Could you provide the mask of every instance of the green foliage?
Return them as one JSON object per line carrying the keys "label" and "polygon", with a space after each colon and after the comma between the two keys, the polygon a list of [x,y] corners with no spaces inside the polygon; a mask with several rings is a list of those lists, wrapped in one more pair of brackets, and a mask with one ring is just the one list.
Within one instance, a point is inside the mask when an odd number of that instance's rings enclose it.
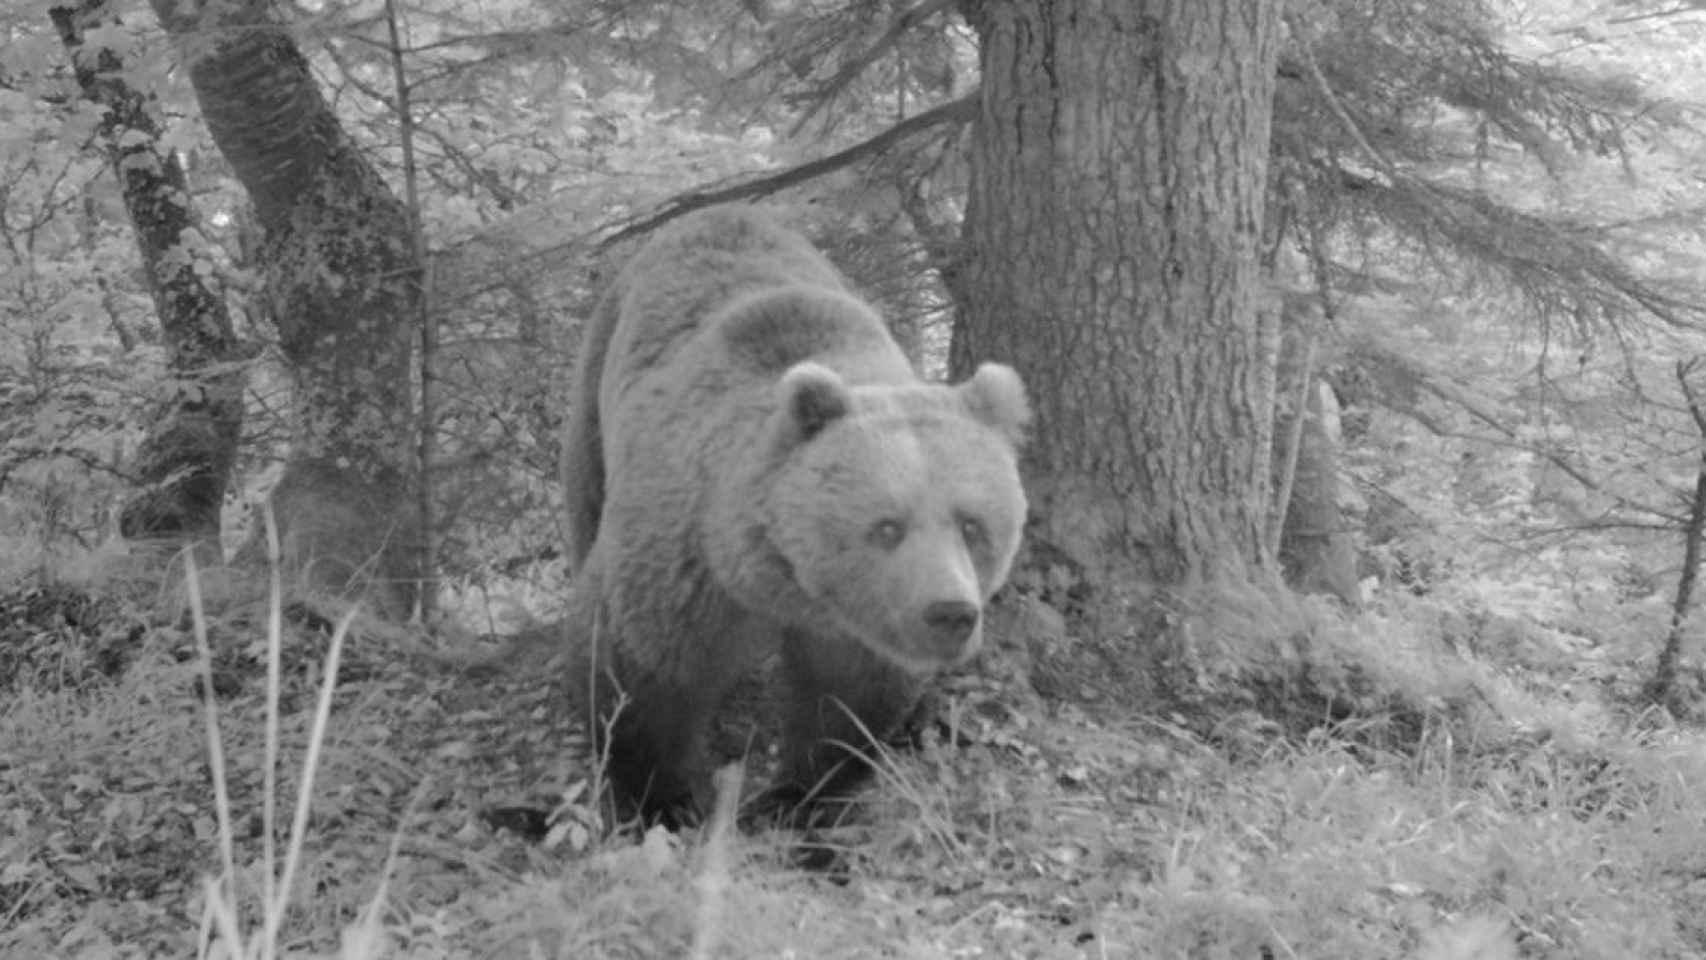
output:
{"label": "green foliage", "polygon": [[[1681,554],[1676,535],[1704,442],[1683,403],[1673,363],[1706,350],[1695,324],[1702,266],[1698,134],[1688,125],[1706,47],[1685,17],[1610,22],[1577,3],[1525,8],[1395,2],[1297,7],[1276,106],[1273,210],[1302,266],[1277,278],[1294,295],[1324,299],[1321,364],[1341,397],[1372,601],[1361,615],[1231,596],[1185,610],[1198,632],[1170,650],[1200,713],[1135,719],[1125,675],[1082,637],[992,691],[963,685],[953,701],[971,746],[895,761],[868,824],[843,831],[857,883],[837,892],[798,876],[770,839],[740,841],[720,909],[726,955],[875,955],[1385,956],[1526,955],[1681,957],[1700,954],[1697,740],[1622,714],[1662,635]],[[436,262],[444,567],[473,623],[482,603],[546,606],[555,590],[555,436],[578,325],[622,253],[596,243],[673,194],[818,157],[969,89],[976,55],[945,6],[863,4],[422,2],[404,5],[425,227]],[[691,944],[706,876],[698,847],[589,838],[542,852],[485,832],[469,811],[522,799],[586,813],[582,764],[562,742],[555,683],[538,676],[503,686],[425,675],[370,636],[359,641],[316,797],[311,887],[287,930],[326,953],[373,895],[394,830],[415,841],[395,874],[392,943],[410,955],[652,956]],[[0,724],[0,953],[99,955],[188,953],[214,830],[184,632],[120,613],[92,631],[20,587],[0,602],[0,671],[12,670]],[[0,15],[0,529],[1,579],[64,580],[67,555],[101,551],[150,402],[170,389],[132,239],[40,0]],[[919,326],[920,353],[939,359],[947,301],[933,268],[951,265],[964,187],[954,140],[928,137],[782,196],[867,291]],[[241,193],[208,141],[158,32],[129,12],[118,42],[133,85],[157,96],[245,337],[262,343],[244,455],[251,486],[288,444],[287,373],[274,343]],[[327,3],[294,27],[345,124],[396,185],[401,159],[383,24],[358,5]],[[233,794],[240,817],[261,805],[257,616],[222,622]],[[300,669],[287,686],[288,733],[307,726]],[[405,812],[423,773],[434,778],[415,814]],[[1108,639],[1129,642],[1146,624],[1120,623]]]}
{"label": "green foliage", "polygon": [[[1012,647],[953,685],[950,738],[928,738],[920,752],[888,756],[864,814],[815,838],[843,851],[841,885],[798,871],[787,834],[599,837],[560,828],[542,849],[486,829],[476,811],[521,800],[557,804],[561,828],[588,822],[583,772],[548,721],[558,684],[540,674],[479,683],[415,669],[375,635],[352,634],[324,733],[313,733],[320,657],[285,662],[273,692],[281,708],[274,829],[281,857],[289,814],[318,740],[308,831],[277,943],[318,955],[444,957],[830,956],[1248,956],[1506,958],[1538,951],[1583,958],[1689,958],[1706,945],[1691,881],[1702,870],[1696,799],[1706,780],[1696,733],[1638,728],[1592,704],[1561,698],[1551,677],[1576,669],[1576,651],[1530,643],[1528,655],[1494,664],[1479,655],[1513,650],[1492,628],[1431,620],[1418,608],[1348,621],[1317,610],[1308,642],[1371,679],[1360,717],[1298,736],[1233,717],[1204,734],[1164,718],[1136,717],[1117,696],[1032,708],[1022,651]],[[219,871],[217,811],[209,799],[196,645],[187,628],[155,627],[126,671],[77,687],[24,687],[0,702],[0,852],[0,953],[79,956],[147,956],[194,951],[207,890],[197,877]],[[257,934],[264,846],[266,668],[250,652],[271,646],[253,603],[209,610],[211,646],[233,673],[215,686],[237,878],[219,909],[248,935]],[[1382,750],[1357,728],[1382,721],[1380,704],[1439,702],[1455,682],[1428,664],[1443,654],[1497,706],[1477,719],[1429,707],[1427,738]],[[299,651],[313,626],[291,618],[280,638]],[[379,901],[382,923],[363,917]]]}
{"label": "green foliage", "polygon": [[1275,111],[1275,228],[1291,232],[1315,265],[1314,281],[1352,293],[1400,253],[1416,254],[1445,274],[1492,276],[1520,291],[1540,308],[1625,318],[1649,311],[1671,317],[1685,309],[1606,251],[1601,219],[1556,203],[1558,181],[1574,179],[1597,162],[1628,163],[1633,149],[1650,148],[1680,131],[1672,116],[1641,92],[1629,63],[1543,59],[1487,4],[1468,0],[1441,5],[1317,3],[1291,20],[1309,25],[1283,58]]}
{"label": "green foliage", "polygon": [[93,117],[79,107],[48,113],[0,108],[0,123],[11,136],[0,138],[0,176],[8,185],[0,196],[0,358],[0,531],[6,556],[15,564],[46,563],[69,545],[91,549],[106,536],[106,506],[122,487],[121,456],[137,436],[130,412],[163,372],[159,352],[145,341],[150,305],[146,294],[126,272],[128,233],[122,217],[110,218],[112,198],[100,160],[74,152],[42,150],[40,144],[86,139]]}
{"label": "green foliage", "polygon": [[121,602],[110,596],[93,596],[79,588],[62,583],[25,586],[29,581],[7,580],[10,590],[0,596],[0,691],[76,689],[117,678],[124,671],[145,628],[142,621],[124,614]]}
{"label": "green foliage", "polygon": [[1430,592],[1448,604],[1531,618],[1640,657],[1656,649],[1681,558],[1681,527],[1694,486],[1701,435],[1685,405],[1675,365],[1706,350],[1700,330],[1702,247],[1699,234],[1698,134],[1667,95],[1692,97],[1667,65],[1690,59],[1701,28],[1689,17],[1639,14],[1605,20],[1600,9],[1561,3],[1513,11],[1472,2],[1441,4],[1316,5],[1297,13],[1275,115],[1276,184],[1271,203],[1306,266],[1279,271],[1278,279],[1319,302],[1327,320],[1312,332],[1345,411],[1347,454],[1359,491],[1347,514],[1365,534],[1364,573],[1384,588]]}
{"label": "green foliage", "polygon": [[[441,3],[402,6],[425,230],[439,266],[435,306],[443,328],[437,361],[440,513],[446,520],[440,561],[454,578],[548,553],[562,382],[579,318],[613,264],[591,250],[600,229],[686,185],[807,157],[822,149],[823,137],[787,138],[782,130],[798,116],[788,98],[832,85],[844,107],[829,116],[843,138],[870,131],[892,112],[942,92],[971,63],[964,39],[934,28],[894,33],[883,11],[866,6],[822,11],[730,3],[691,10],[631,4],[612,20],[591,5],[548,6],[521,2],[473,11]],[[42,1],[9,13],[6,146],[10,177],[7,224],[31,223],[21,283],[3,316],[18,342],[44,343],[73,356],[34,356],[30,395],[20,399],[7,384],[6,475],[20,499],[5,501],[19,545],[54,543],[70,528],[84,550],[111,534],[106,515],[124,493],[124,470],[164,384],[148,301],[116,194],[89,137],[97,116],[76,94]],[[241,192],[192,114],[194,100],[152,23],[126,16],[124,29],[104,33],[133,87],[151,94],[191,174],[197,208],[245,340],[261,344],[241,459],[247,492],[267,465],[283,456],[292,425],[268,303],[255,295],[257,246]],[[403,177],[384,23],[334,5],[298,25],[297,42],[315,60],[342,121],[396,187]],[[856,221],[825,215],[882,296],[911,316],[941,311],[940,291],[894,281],[920,274],[918,246],[868,241],[873,231],[904,239],[912,230],[892,201]],[[861,45],[880,41],[889,54],[855,72]],[[869,100],[882,87],[895,99]]]}

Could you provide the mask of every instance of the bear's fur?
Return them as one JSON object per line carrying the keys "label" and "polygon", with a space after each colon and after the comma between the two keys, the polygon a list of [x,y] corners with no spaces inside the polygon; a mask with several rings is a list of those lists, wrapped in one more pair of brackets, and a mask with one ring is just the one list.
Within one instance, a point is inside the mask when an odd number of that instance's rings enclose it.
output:
{"label": "bear's fur", "polygon": [[959,387],[922,383],[874,310],[853,295],[834,268],[800,236],[752,209],[729,207],[687,216],[651,241],[618,278],[586,330],[564,454],[573,578],[570,607],[570,684],[588,700],[590,723],[608,753],[610,782],[622,807],[671,824],[693,820],[705,807],[704,739],[713,714],[736,681],[778,650],[785,684],[780,796],[843,794],[862,774],[837,746],[887,734],[912,710],[930,672],[965,661],[980,645],[983,606],[1003,581],[1017,547],[1026,508],[1014,453],[1029,415],[1022,385],[1011,368],[987,363]]}

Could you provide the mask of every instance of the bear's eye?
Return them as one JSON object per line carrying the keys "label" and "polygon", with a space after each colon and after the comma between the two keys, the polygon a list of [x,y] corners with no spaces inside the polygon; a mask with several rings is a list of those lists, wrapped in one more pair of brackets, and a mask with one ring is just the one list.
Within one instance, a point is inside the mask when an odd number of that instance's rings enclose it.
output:
{"label": "bear's eye", "polygon": [[960,517],[959,523],[961,535],[967,545],[973,548],[982,548],[986,546],[988,541],[988,532],[982,521],[974,517]]}
{"label": "bear's eye", "polygon": [[884,550],[893,550],[904,540],[906,533],[905,525],[901,521],[894,519],[885,519],[873,524],[868,533],[868,538],[871,543]]}

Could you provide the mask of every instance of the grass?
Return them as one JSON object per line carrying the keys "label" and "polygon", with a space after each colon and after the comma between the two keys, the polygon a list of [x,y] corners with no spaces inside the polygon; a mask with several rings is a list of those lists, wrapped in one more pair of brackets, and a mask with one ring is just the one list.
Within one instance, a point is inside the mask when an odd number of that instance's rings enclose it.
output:
{"label": "grass", "polygon": [[[1145,714],[1112,697],[1038,699],[1010,656],[949,685],[957,742],[885,757],[864,818],[825,837],[845,850],[847,871],[832,877],[793,869],[785,837],[735,833],[726,807],[700,832],[601,835],[581,735],[563,715],[551,677],[460,678],[425,668],[343,622],[327,635],[286,623],[276,587],[265,604],[149,626],[130,665],[114,678],[65,683],[33,673],[0,703],[0,957],[450,958],[851,957],[1414,958],[1692,958],[1706,951],[1705,745],[1697,733],[1619,711],[1616,697],[1559,699],[1546,679],[1571,668],[1531,643],[1523,663],[1452,652],[1424,611],[1398,606],[1354,619],[1307,609],[1268,634],[1296,647],[1299,629],[1331,682],[1355,686],[1358,711],[1325,723],[1274,722],[1253,708],[1203,718]],[[1263,670],[1278,656],[1254,635],[1275,620],[1221,600],[1203,628]],[[511,802],[558,808],[560,828],[539,846],[487,828],[479,811]],[[320,664],[343,660],[339,684],[321,684]]]}

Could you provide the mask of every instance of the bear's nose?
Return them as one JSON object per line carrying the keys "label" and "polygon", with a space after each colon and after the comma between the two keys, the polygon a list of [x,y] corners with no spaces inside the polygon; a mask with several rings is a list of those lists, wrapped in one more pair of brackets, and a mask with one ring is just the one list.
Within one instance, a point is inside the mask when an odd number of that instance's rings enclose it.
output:
{"label": "bear's nose", "polygon": [[979,622],[980,610],[976,605],[961,601],[939,601],[929,605],[924,612],[924,621],[931,631],[939,648],[944,654],[957,655],[976,630]]}

